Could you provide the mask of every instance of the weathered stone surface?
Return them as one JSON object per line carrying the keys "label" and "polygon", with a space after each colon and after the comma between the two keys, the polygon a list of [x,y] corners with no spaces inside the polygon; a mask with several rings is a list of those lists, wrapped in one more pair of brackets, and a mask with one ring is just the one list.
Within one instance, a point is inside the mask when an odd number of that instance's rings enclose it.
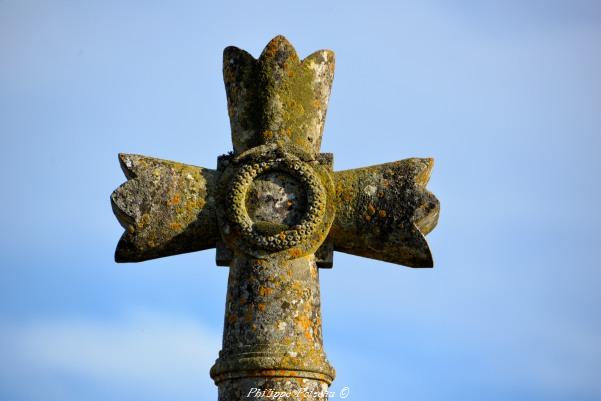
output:
{"label": "weathered stone surface", "polygon": [[259,176],[251,183],[251,187],[246,197],[246,208],[251,220],[265,222],[275,224],[284,224],[288,226],[292,226],[299,223],[307,210],[307,197],[301,182],[288,173],[279,171],[272,171]]}
{"label": "weathered stone surface", "polygon": [[329,234],[334,250],[413,267],[433,267],[433,262],[431,253],[424,236],[434,228],[438,220],[439,202],[425,187],[429,179],[434,160],[414,158],[370,167],[343,171],[335,173],[336,189],[336,217]]}
{"label": "weathered stone surface", "polygon": [[234,380],[224,381],[219,384],[219,401],[244,400],[253,400],[268,401],[272,400],[293,401],[328,400],[328,385],[325,381],[311,379],[288,377],[284,380],[280,377],[276,376],[279,371],[268,372],[264,377],[258,377],[242,378]]}
{"label": "weathered stone surface", "polygon": [[228,379],[228,386],[232,385],[231,380],[252,377],[265,377],[271,375],[282,377],[311,379],[331,383],[334,378],[334,372],[323,351],[322,339],[318,271],[313,255],[284,261],[272,258],[254,259],[241,255],[234,258],[230,268],[224,327],[223,346],[219,359],[210,372],[217,384]]}
{"label": "weathered stone surface", "polygon": [[128,180],[111,194],[111,202],[114,212],[125,231],[116,249],[115,258],[116,262],[137,262],[155,258],[213,248],[219,238],[215,209],[215,171],[185,164],[138,155],[120,154],[119,161]]}
{"label": "weathered stone surface", "polygon": [[228,47],[224,50],[223,71],[228,103],[228,110],[230,118],[234,151],[237,154],[259,145],[273,143],[282,143],[294,145],[314,155],[319,152],[335,65],[334,54],[331,50],[322,50],[315,52],[301,61],[292,45],[282,36],[277,36],[268,43],[257,61],[245,51],[235,47]]}
{"label": "weathered stone surface", "polygon": [[[236,156],[230,155],[220,157],[218,165],[219,178],[218,203],[227,206],[217,210],[218,223],[224,241],[232,251],[238,249],[246,255],[258,258],[292,259],[314,253],[326,238],[335,214],[335,189],[331,171],[330,158],[314,157],[292,146],[268,144],[255,147]],[[279,211],[272,210],[272,217],[267,220],[253,220],[247,208],[248,200],[254,185],[261,176],[274,172],[281,177],[287,177],[305,192],[307,198],[305,210],[298,210],[298,219],[294,221],[277,223]],[[277,184],[283,186],[284,182]]]}
{"label": "weathered stone surface", "polygon": [[320,153],[320,144],[334,70],[334,53],[328,50],[318,51],[301,61],[290,43],[281,35],[271,40],[257,61],[243,50],[233,47],[225,48],[223,69],[234,152],[218,157],[218,169],[212,170],[138,155],[120,155],[121,164],[128,180],[111,195],[114,212],[125,230],[116,251],[116,261],[131,262],[216,247],[217,265],[230,265],[222,350],[210,373],[219,389],[219,401],[237,401],[248,398],[270,400],[276,392],[281,400],[327,401],[327,388],[336,375],[323,350],[318,267],[332,267],[334,250],[414,267],[430,267],[433,263],[430,250],[424,236],[436,226],[439,212],[439,201],[425,188],[433,165],[432,159],[411,159],[334,173],[332,154]]}

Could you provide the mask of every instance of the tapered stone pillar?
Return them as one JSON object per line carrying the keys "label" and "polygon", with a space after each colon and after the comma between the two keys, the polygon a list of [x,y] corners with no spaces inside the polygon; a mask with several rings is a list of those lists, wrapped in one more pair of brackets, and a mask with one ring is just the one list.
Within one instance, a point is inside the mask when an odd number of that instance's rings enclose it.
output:
{"label": "tapered stone pillar", "polygon": [[334,377],[334,371],[328,362],[323,349],[321,321],[318,268],[312,255],[282,262],[269,259],[253,259],[241,255],[234,258],[230,268],[224,327],[223,347],[218,360],[210,373],[219,387],[219,400],[225,401],[242,399],[250,394],[254,399],[260,392],[280,391],[290,395],[278,399],[295,400],[302,398],[292,396],[302,392],[307,400],[322,399]]}

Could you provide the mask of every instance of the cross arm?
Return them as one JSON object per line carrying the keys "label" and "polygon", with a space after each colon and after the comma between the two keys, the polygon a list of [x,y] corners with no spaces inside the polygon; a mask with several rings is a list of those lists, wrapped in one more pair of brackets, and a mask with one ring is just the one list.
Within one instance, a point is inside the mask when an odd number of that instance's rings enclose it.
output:
{"label": "cross arm", "polygon": [[412,158],[395,162],[357,169],[341,171],[334,174],[336,189],[336,215],[328,237],[333,244],[334,250],[351,254],[413,267],[432,267],[433,259],[424,235],[433,230],[437,223],[439,212],[439,203],[435,196],[425,188],[433,166],[433,159]]}
{"label": "cross arm", "polygon": [[112,209],[118,220],[125,230],[118,244],[114,259],[118,262],[137,262],[172,255],[196,251],[215,247],[219,236],[215,210],[215,199],[216,171],[199,167],[140,155],[120,154],[119,159],[121,167],[128,180],[111,194]]}

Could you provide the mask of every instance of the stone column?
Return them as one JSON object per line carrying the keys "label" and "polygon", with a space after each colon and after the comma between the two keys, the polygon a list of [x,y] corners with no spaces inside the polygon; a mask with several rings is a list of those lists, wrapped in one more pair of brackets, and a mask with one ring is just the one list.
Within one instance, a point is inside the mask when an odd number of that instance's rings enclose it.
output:
{"label": "stone column", "polygon": [[272,392],[281,392],[277,399],[286,400],[327,400],[327,390],[334,377],[334,370],[327,360],[323,350],[320,305],[319,277],[314,255],[309,255],[284,262],[267,259],[256,259],[237,254],[233,260],[230,267],[224,326],[223,347],[218,360],[211,370],[211,375],[219,387],[219,401],[228,401],[246,399],[273,400],[275,396]]}

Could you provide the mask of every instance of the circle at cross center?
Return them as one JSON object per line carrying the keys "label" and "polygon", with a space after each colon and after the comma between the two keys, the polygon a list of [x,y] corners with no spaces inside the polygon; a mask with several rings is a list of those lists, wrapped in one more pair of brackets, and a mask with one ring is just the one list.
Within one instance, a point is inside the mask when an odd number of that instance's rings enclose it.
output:
{"label": "circle at cross center", "polygon": [[290,227],[298,224],[306,213],[307,205],[307,199],[304,186],[296,179],[285,172],[277,171],[272,171],[260,175],[254,179],[246,196],[246,207],[248,215],[253,222],[257,224],[263,223],[282,224]]}
{"label": "circle at cross center", "polygon": [[[250,162],[240,166],[230,181],[225,213],[229,221],[234,226],[234,241],[239,233],[244,247],[249,246],[251,251],[257,250],[275,252],[299,246],[304,249],[317,239],[314,234],[323,224],[322,218],[326,212],[327,194],[320,177],[310,165],[299,160],[282,158],[273,160]],[[281,192],[277,187],[283,190],[285,198],[292,198],[291,194],[302,201],[295,204],[276,202],[266,202],[273,207],[259,211],[256,207],[259,203],[255,195],[255,201],[248,195],[255,189],[260,198],[264,189],[273,195]],[[306,198],[304,208],[301,196],[305,194]],[[278,205],[292,207],[286,211],[286,207],[278,209]],[[286,220],[295,225],[288,225]]]}

